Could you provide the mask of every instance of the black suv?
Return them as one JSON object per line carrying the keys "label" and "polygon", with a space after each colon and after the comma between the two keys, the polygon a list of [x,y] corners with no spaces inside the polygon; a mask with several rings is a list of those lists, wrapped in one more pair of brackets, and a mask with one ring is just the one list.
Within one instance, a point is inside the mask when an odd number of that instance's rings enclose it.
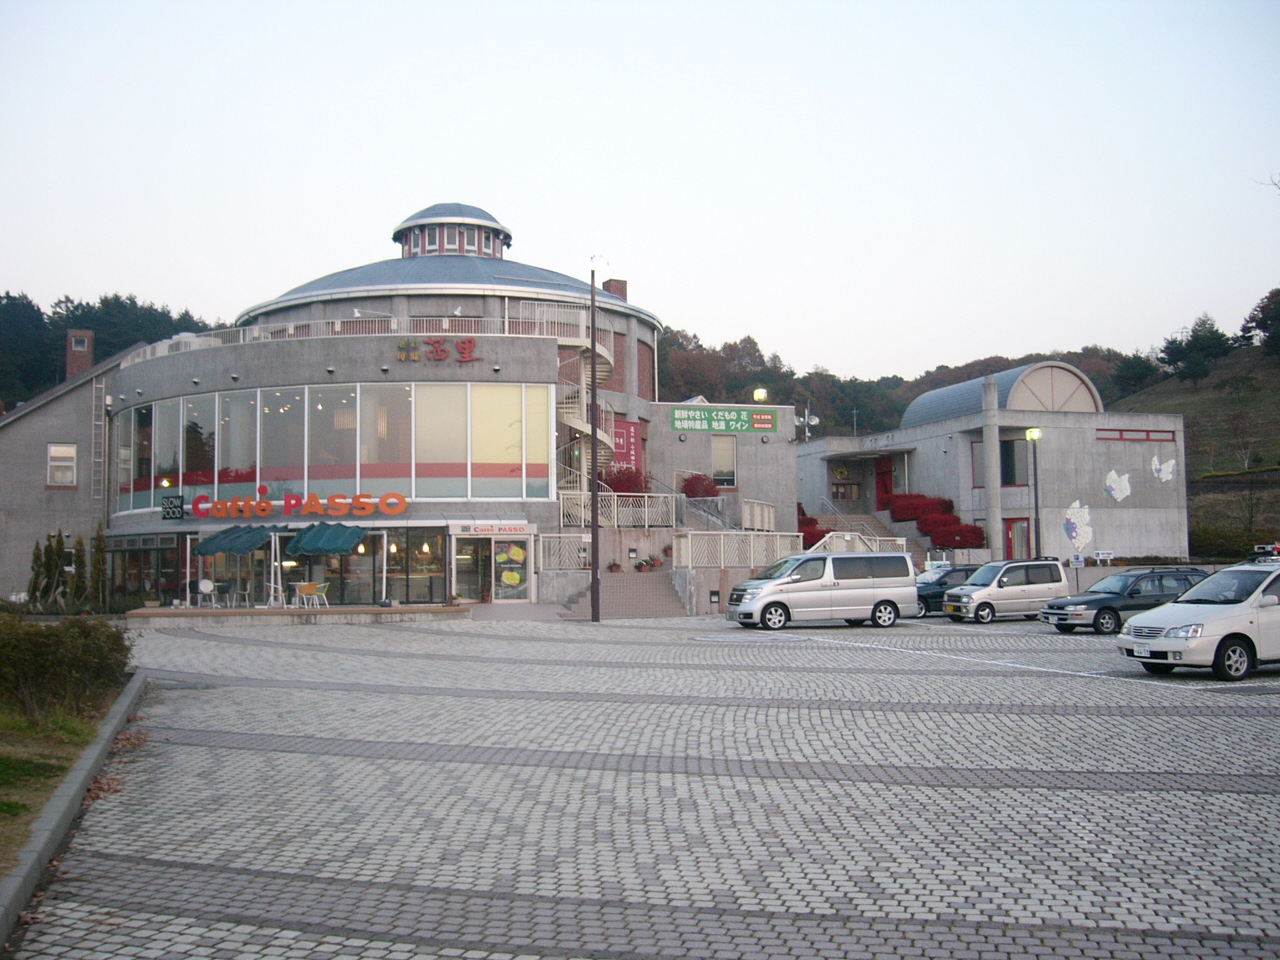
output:
{"label": "black suv", "polygon": [[1098,634],[1114,634],[1120,631],[1123,621],[1135,613],[1168,603],[1208,575],[1201,570],[1189,567],[1141,567],[1126,569],[1106,577],[1088,589],[1084,594],[1050,601],[1040,611],[1039,620],[1054,626],[1059,632],[1070,633],[1078,627],[1090,627]]}
{"label": "black suv", "polygon": [[932,612],[941,612],[943,597],[947,589],[963,584],[974,571],[978,569],[978,565],[960,565],[960,566],[937,568],[920,573],[916,579],[918,610],[917,616],[922,617]]}

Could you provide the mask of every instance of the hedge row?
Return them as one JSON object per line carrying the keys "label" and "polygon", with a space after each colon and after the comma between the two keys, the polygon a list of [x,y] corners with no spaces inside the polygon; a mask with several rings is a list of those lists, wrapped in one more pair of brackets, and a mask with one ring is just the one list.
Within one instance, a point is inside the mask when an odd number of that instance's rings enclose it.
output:
{"label": "hedge row", "polygon": [[934,514],[948,514],[954,511],[954,503],[948,499],[928,497],[917,494],[896,494],[884,498],[892,520],[896,522],[906,522],[919,519],[923,516]]}
{"label": "hedge row", "polygon": [[0,699],[35,721],[57,710],[83,715],[95,709],[103,695],[115,690],[124,682],[131,654],[131,643],[125,631],[104,621],[86,618],[68,618],[54,625],[48,626],[4,615],[0,620]]}

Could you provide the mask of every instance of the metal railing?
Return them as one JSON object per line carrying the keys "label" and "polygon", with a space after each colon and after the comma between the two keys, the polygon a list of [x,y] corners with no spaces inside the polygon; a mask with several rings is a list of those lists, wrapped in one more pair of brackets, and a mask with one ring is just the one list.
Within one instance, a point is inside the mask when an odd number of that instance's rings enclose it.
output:
{"label": "metal railing", "polygon": [[800,533],[773,533],[740,531],[736,532],[690,531],[673,536],[673,565],[677,567],[722,569],[731,568],[764,568],[782,557],[801,553],[802,538]]}
{"label": "metal railing", "polygon": [[879,538],[880,532],[866,523],[851,521],[843,510],[827,497],[820,497],[819,506],[827,513],[836,517],[842,522],[844,531],[859,533],[866,537]]}
{"label": "metal railing", "polygon": [[591,534],[541,534],[538,539],[538,570],[577,570],[589,568],[590,562]]}
{"label": "metal railing", "polygon": [[[679,497],[681,501],[681,513],[683,517],[691,520],[696,517],[709,527],[717,527],[724,530],[735,530],[734,525],[718,511],[723,507],[723,498],[713,498],[713,501],[690,499],[671,486],[656,477],[650,477],[650,484],[659,492]],[[717,509],[711,509],[711,502],[716,502]]]}
{"label": "metal railing", "polygon": [[825,536],[816,544],[804,551],[808,553],[870,552],[908,552],[906,538],[868,536],[855,532],[832,532]]}
{"label": "metal railing", "polygon": [[[599,513],[601,526],[613,528],[673,528],[679,525],[679,497],[663,494],[624,494],[602,489],[599,494]],[[561,525],[567,527],[588,527],[591,522],[591,497],[589,492],[562,491],[559,494]]]}
{"label": "metal railing", "polygon": [[[151,359],[194,350],[251,343],[354,336],[516,336],[553,338],[557,341],[590,345],[590,326],[587,308],[561,304],[544,304],[521,301],[521,318],[459,317],[365,317],[218,328],[200,333],[181,333],[172,338],[140,348],[124,358],[121,367]],[[613,328],[609,316],[598,310],[596,342],[601,349],[611,351]]]}

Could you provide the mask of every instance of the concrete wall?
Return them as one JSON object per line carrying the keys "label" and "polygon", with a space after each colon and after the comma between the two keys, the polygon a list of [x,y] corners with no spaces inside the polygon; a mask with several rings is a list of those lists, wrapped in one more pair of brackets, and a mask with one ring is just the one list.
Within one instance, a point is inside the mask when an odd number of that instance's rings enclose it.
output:
{"label": "concrete wall", "polygon": [[[748,499],[775,504],[776,530],[789,533],[796,530],[796,455],[794,410],[790,407],[774,407],[763,405],[712,404],[711,407],[734,407],[738,409],[774,411],[777,432],[744,432],[735,434],[737,457],[736,501]],[[712,470],[712,432],[700,430],[676,430],[672,428],[672,408],[689,404],[653,403],[648,436],[648,471],[661,482],[679,489],[678,471],[710,474]]]}
{"label": "concrete wall", "polygon": [[[22,407],[0,422],[0,546],[0,599],[27,590],[33,544],[62,529],[69,549],[78,535],[84,538],[87,549],[99,521],[105,519],[105,500],[94,500],[92,485],[92,450],[93,400],[92,377],[24,413]],[[74,489],[47,486],[47,447],[48,443],[74,443],[77,447],[77,484]]]}

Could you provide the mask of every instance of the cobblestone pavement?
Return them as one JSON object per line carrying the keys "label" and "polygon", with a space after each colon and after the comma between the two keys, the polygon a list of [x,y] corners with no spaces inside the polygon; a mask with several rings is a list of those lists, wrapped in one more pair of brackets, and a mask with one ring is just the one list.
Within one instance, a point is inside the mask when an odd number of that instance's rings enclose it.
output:
{"label": "cobblestone pavement", "polygon": [[955,625],[929,618],[884,629],[820,625],[767,634],[704,618],[590,623],[496,621],[384,626],[177,629],[143,635],[136,656],[154,680],[134,728],[148,733],[145,747],[119,755],[109,771],[124,787],[90,808],[18,957],[727,958],[1280,957],[1280,670],[1271,667],[1244,684],[1224,684],[1194,670],[1150,678],[1100,637],[1057,634],[1038,624]]}

